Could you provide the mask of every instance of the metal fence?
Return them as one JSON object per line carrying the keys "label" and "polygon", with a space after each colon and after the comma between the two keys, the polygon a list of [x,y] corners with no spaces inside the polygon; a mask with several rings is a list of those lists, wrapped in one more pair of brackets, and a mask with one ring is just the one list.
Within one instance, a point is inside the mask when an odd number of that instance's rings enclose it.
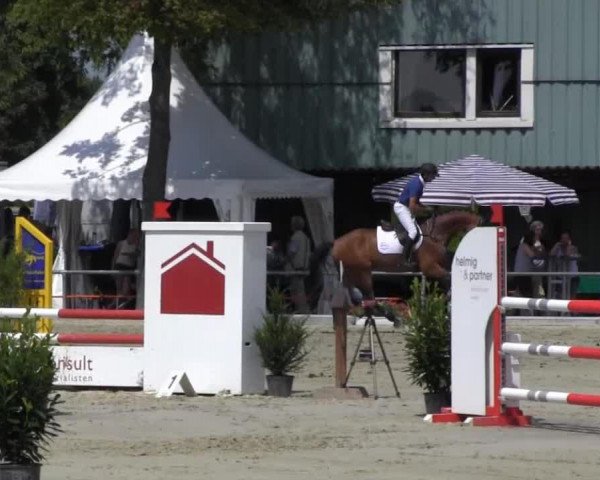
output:
{"label": "metal fence", "polygon": [[[587,292],[592,296],[597,295],[600,299],[600,272],[539,271],[541,272],[506,272],[509,279],[517,277],[538,277],[543,279],[545,294],[546,298],[554,298],[565,299],[574,298],[578,292],[573,292],[570,279],[574,278],[598,280],[598,289]],[[125,296],[109,293],[91,292],[80,294],[65,294],[61,296],[67,306],[80,306],[101,308],[114,300],[114,307],[119,306],[119,300],[125,300]],[[79,270],[55,270],[52,274],[65,275],[109,276],[113,277],[121,275],[140,275],[140,270],[96,270],[83,269]],[[423,273],[411,271],[401,272],[391,272],[375,271],[371,273],[374,278],[414,277],[423,278]],[[288,279],[295,276],[307,277],[310,271],[276,271],[268,270],[267,279]]]}
{"label": "metal fence", "polygon": [[[112,292],[93,291],[89,293],[72,293],[63,291],[63,294],[59,296],[53,296],[53,298],[61,298],[65,307],[70,308],[118,308],[122,306],[124,302],[130,302],[135,299],[135,295],[121,295],[117,292]],[[81,269],[77,270],[53,270],[53,274],[65,276],[71,275],[108,276],[113,277],[127,275],[136,277],[140,274],[140,270],[100,270]]]}

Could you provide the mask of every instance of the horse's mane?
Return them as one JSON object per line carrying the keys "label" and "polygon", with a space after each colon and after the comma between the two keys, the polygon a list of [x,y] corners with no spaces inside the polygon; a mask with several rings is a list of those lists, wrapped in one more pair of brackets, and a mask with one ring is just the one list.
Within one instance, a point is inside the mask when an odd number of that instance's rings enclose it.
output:
{"label": "horse's mane", "polygon": [[428,229],[433,228],[438,234],[444,234],[457,229],[461,229],[466,226],[478,223],[480,219],[479,215],[475,213],[463,210],[453,210],[431,218],[426,221],[423,225],[429,227]]}

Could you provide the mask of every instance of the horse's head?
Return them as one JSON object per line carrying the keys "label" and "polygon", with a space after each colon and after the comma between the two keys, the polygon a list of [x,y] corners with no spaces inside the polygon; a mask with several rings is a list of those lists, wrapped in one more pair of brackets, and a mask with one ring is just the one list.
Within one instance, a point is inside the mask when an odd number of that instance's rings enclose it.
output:
{"label": "horse's head", "polygon": [[461,217],[455,221],[459,224],[464,222],[464,232],[467,232],[483,224],[483,218],[478,214],[472,212],[464,211],[456,211],[457,217]]}

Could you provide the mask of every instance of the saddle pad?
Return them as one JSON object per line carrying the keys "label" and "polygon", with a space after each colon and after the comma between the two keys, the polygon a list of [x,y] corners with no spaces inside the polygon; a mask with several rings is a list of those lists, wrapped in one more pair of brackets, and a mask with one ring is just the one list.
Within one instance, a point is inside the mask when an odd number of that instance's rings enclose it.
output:
{"label": "saddle pad", "polygon": [[[385,231],[380,227],[377,227],[377,246],[379,253],[384,254],[401,254],[403,251],[403,247],[398,240],[394,231],[389,232]],[[421,235],[414,248],[415,251],[420,247],[423,241],[423,237]]]}

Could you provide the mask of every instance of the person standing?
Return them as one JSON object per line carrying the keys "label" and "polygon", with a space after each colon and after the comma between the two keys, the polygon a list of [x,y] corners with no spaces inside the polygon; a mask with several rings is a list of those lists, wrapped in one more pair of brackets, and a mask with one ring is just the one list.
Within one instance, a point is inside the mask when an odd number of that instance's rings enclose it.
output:
{"label": "person standing", "polygon": [[286,278],[280,275],[280,272],[285,269],[286,261],[286,257],[279,240],[274,238],[267,247],[267,287],[270,289],[276,288],[281,290],[285,290]]}
{"label": "person standing", "polygon": [[542,237],[544,224],[540,221],[534,221],[530,225],[528,230],[523,237],[517,249],[514,266],[514,272],[525,273],[530,273],[531,275],[516,277],[516,285],[520,295],[529,298],[538,298],[544,296],[541,277],[534,275],[534,272],[546,271],[546,249]]}
{"label": "person standing", "polygon": [[309,308],[306,296],[306,292],[304,280],[305,274],[299,272],[308,270],[309,266],[311,250],[310,240],[304,231],[305,226],[305,222],[303,218],[299,216],[293,216],[291,219],[291,226],[292,234],[287,247],[287,261],[286,270],[299,273],[291,275],[290,282],[290,295],[294,308],[297,313],[309,313]]}
{"label": "person standing", "polygon": [[[113,259],[113,269],[126,271],[131,270],[135,270],[139,253],[140,230],[136,229],[131,229],[125,239],[118,242],[115,249]],[[135,286],[135,275],[121,274],[116,276],[117,302],[117,308],[120,308],[129,302]],[[120,304],[118,300],[120,296],[124,297],[124,301]]]}
{"label": "person standing", "polygon": [[[531,273],[533,270],[533,264],[532,260],[535,255],[533,247],[533,231],[527,231],[519,244],[515,258],[513,271],[519,273]],[[514,282],[519,296],[530,298],[533,296],[532,281],[531,277],[527,274],[522,276],[517,276]]]}
{"label": "person standing", "polygon": [[[535,255],[532,258],[532,272],[545,272],[547,269],[547,247],[543,236],[544,230],[544,226],[543,222],[537,220],[530,223],[530,229],[533,234],[533,242],[532,247]],[[534,275],[532,278],[532,289],[533,297],[538,298],[545,297],[546,293],[543,286],[544,277]]]}
{"label": "person standing", "polygon": [[[580,257],[578,249],[572,242],[570,232],[566,231],[563,231],[560,236],[559,241],[554,245],[550,251],[550,255],[556,262],[557,266],[557,270],[572,273],[578,273],[578,261]],[[577,291],[579,283],[579,278],[576,276],[571,276],[569,281],[570,291],[566,293],[570,293],[569,297],[573,298]]]}
{"label": "person standing", "polygon": [[418,232],[414,216],[431,213],[432,209],[421,204],[420,202],[424,189],[425,183],[431,182],[438,174],[438,169],[433,163],[426,163],[421,166],[419,175],[411,178],[402,191],[393,206],[393,210],[399,221],[407,232],[408,236],[404,245],[404,256],[406,263],[409,260]]}

